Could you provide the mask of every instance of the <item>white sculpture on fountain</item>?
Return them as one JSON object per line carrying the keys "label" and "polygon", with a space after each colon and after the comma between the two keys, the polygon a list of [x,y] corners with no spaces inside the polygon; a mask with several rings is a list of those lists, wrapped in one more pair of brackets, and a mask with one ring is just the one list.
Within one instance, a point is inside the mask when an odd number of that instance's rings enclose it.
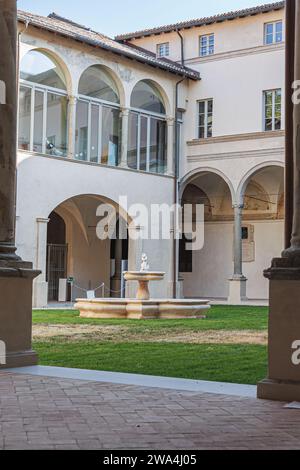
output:
{"label": "white sculpture on fountain", "polygon": [[146,254],[142,254],[142,260],[140,272],[149,272],[150,268],[150,266],[148,262],[148,258]]}

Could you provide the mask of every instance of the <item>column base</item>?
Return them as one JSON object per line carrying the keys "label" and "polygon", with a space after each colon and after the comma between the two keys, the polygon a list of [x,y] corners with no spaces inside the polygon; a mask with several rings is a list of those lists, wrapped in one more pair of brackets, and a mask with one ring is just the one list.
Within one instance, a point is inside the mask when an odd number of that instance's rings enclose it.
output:
{"label": "column base", "polygon": [[228,304],[233,305],[241,305],[243,301],[247,300],[246,293],[246,285],[247,279],[243,276],[237,276],[239,277],[234,277],[230,279],[229,280],[229,291]]}
{"label": "column base", "polygon": [[32,349],[32,291],[33,279],[39,275],[40,271],[33,270],[31,263],[21,262],[11,262],[9,263],[1,261],[0,264],[0,339],[2,347],[4,342],[5,356],[5,360],[6,364],[2,364],[1,367],[20,367],[30,365],[36,365],[37,361],[37,356]]}
{"label": "column base", "polygon": [[257,389],[257,398],[261,399],[286,402],[300,401],[300,382],[285,381],[266,379],[259,382]]}
{"label": "column base", "polygon": [[36,365],[38,364],[38,356],[33,350],[29,350],[27,351],[23,351],[11,353],[6,354],[6,365],[2,364],[0,365],[0,369],[13,368],[20,367],[24,367]]}
{"label": "column base", "polygon": [[268,377],[258,384],[258,397],[264,399],[283,401],[300,401],[300,318],[299,314],[300,310],[300,265],[298,256],[289,258],[278,258],[273,260],[271,268],[265,271],[264,276],[270,280],[270,299],[269,322],[268,359]]}

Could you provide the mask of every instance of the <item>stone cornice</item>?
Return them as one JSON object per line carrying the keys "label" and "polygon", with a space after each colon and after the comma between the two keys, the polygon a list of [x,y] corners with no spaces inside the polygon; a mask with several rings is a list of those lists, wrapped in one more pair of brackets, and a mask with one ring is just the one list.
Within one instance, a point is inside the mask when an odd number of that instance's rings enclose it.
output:
{"label": "stone cornice", "polygon": [[186,141],[188,146],[192,146],[205,145],[217,143],[232,142],[238,141],[249,140],[264,139],[278,137],[285,137],[285,133],[284,129],[279,131],[257,132],[248,133],[217,136],[204,139],[194,139],[190,141]]}
{"label": "stone cornice", "polygon": [[216,61],[231,59],[256,54],[260,54],[272,52],[277,51],[285,51],[285,43],[278,43],[280,44],[265,45],[248,48],[232,51],[213,54],[209,56],[201,57],[196,57],[185,60],[185,63],[192,65],[201,64]]}
{"label": "stone cornice", "polygon": [[209,153],[197,155],[188,155],[187,158],[188,162],[192,162],[207,161],[225,159],[250,158],[272,158],[276,157],[280,159],[284,157],[284,147],[279,147],[277,148],[259,149],[244,151],[231,152],[221,153],[222,152],[214,153]]}

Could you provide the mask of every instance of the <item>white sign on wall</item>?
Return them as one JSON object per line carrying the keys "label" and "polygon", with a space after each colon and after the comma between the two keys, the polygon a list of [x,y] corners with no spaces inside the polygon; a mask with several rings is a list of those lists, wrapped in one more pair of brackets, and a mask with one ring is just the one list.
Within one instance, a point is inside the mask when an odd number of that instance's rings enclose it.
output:
{"label": "white sign on wall", "polygon": [[6,85],[4,81],[0,80],[0,104],[6,104]]}

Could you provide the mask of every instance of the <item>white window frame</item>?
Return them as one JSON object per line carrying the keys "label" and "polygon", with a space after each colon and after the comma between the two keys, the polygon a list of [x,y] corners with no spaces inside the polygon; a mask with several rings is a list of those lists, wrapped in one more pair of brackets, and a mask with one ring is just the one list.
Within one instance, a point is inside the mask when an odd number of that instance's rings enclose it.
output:
{"label": "white window frame", "polygon": [[[136,171],[146,172],[150,173],[150,154],[151,132],[151,117],[161,121],[166,122],[166,116],[161,114],[155,113],[151,113],[143,110],[142,113],[140,109],[134,108],[130,108],[130,112],[136,115],[138,119],[137,136],[137,166]],[[141,148],[140,144],[141,140],[141,119],[142,117],[146,118],[147,122],[147,138],[146,161],[146,170],[141,169],[140,152]],[[167,146],[165,150],[167,157]],[[153,173],[159,175],[164,173]],[[168,141],[167,144],[168,147]],[[167,172],[167,167],[166,170]]]}
{"label": "white window frame", "polygon": [[[283,42],[283,21],[281,20],[277,20],[279,21],[268,22],[264,24],[264,44],[266,45],[279,44]],[[276,26],[277,24],[281,24],[282,26],[282,34],[281,41],[277,41],[276,38]],[[270,25],[274,26],[273,27],[272,38],[272,42],[270,43],[267,42],[267,37],[269,36],[267,33],[267,27]]]}
{"label": "white window frame", "polygon": [[[43,93],[43,113],[42,146],[42,154],[46,154],[46,145],[47,123],[47,99],[48,93],[52,93],[61,96],[68,97],[68,93],[66,91],[28,81],[20,79],[19,86],[31,90],[31,99],[30,122],[30,126],[29,133],[30,137],[29,148],[29,152],[36,153],[33,148],[34,140],[34,123],[35,101],[35,92],[37,91]],[[69,137],[67,132],[67,148],[68,146],[68,139]]]}
{"label": "white window frame", "polygon": [[[213,120],[214,102],[213,98],[207,98],[209,99],[198,100],[197,103],[197,139],[201,140],[204,139],[211,138],[213,135]],[[203,126],[200,126],[200,112],[199,107],[200,103],[204,103],[205,105],[204,115],[204,137],[200,137],[200,127],[203,127]],[[212,115],[212,136],[208,136],[208,104],[211,100],[213,108]]]}
{"label": "white window frame", "polygon": [[[270,131],[266,129],[266,94],[268,93],[272,93],[272,127],[271,131],[280,130],[282,130],[282,101],[282,89],[280,88],[275,88],[277,89],[273,89],[265,90],[263,92],[263,131],[266,132],[270,132]],[[281,113],[280,120],[281,122],[280,129],[275,129],[275,122],[276,114],[275,116],[276,104],[276,92],[279,92],[277,91],[281,91]]]}
{"label": "white window frame", "polygon": [[[97,164],[101,164],[102,144],[102,119],[103,107],[106,107],[114,109],[120,109],[121,106],[118,104],[114,104],[107,101],[95,98],[90,98],[84,95],[78,95],[77,103],[80,101],[88,104],[88,128],[87,151],[87,162],[91,162],[91,134],[92,128],[91,124],[92,106],[95,105],[99,107],[98,124],[98,157]],[[78,160],[80,161],[85,162],[85,160]]]}
{"label": "white window frame", "polygon": [[165,43],[161,43],[157,44],[156,49],[156,54],[158,58],[169,57],[170,53],[170,43],[168,42],[163,42]]}
{"label": "white window frame", "polygon": [[[199,56],[201,57],[205,57],[211,55],[213,55],[215,52],[215,34],[213,33],[209,33],[211,34],[207,34],[199,36]],[[203,38],[206,38],[206,50],[205,48],[206,53],[201,53],[203,52],[202,49],[203,49],[202,42]],[[210,49],[211,45],[210,44],[210,38],[213,38],[213,50],[211,53]]]}

